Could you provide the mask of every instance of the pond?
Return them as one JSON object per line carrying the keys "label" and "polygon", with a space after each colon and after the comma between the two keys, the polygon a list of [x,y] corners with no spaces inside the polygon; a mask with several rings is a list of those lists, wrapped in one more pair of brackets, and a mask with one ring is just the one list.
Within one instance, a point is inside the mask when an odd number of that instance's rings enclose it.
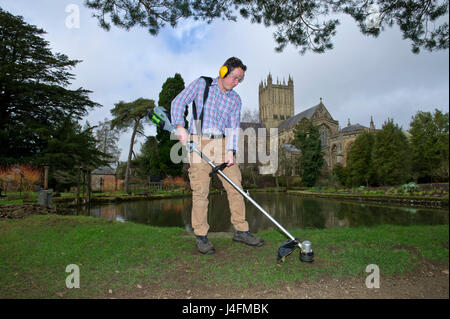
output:
{"label": "pond", "polygon": [[[251,197],[257,202],[286,229],[305,228],[324,229],[322,228],[373,226],[386,224],[399,225],[429,225],[448,224],[449,216],[448,210],[442,209],[415,208],[386,206],[382,206],[357,202],[341,202],[341,201],[302,197],[283,193],[259,193],[255,192]],[[78,215],[86,215],[121,221],[128,221],[156,226],[169,226],[184,227],[188,232],[192,230],[190,223],[192,204],[191,196],[183,198],[126,202],[93,206],[85,210],[77,211]],[[210,232],[231,232],[233,228],[230,221],[230,213],[226,193],[210,195],[209,199],[208,222],[210,226]],[[245,199],[247,219],[251,232],[258,232],[265,229],[276,228],[271,221]]]}

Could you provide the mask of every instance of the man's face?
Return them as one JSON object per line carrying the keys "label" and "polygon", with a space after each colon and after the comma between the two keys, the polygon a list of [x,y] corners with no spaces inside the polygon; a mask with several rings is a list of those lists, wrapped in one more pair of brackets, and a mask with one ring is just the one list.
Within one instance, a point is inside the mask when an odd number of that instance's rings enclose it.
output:
{"label": "man's face", "polygon": [[236,86],[243,80],[244,76],[244,72],[242,68],[238,67],[234,69],[224,78],[223,79],[223,87],[228,91],[232,89]]}

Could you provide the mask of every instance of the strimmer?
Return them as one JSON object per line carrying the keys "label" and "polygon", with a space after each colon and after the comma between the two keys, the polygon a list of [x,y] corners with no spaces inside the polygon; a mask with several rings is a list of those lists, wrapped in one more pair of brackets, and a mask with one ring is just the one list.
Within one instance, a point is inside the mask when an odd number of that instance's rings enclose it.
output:
{"label": "strimmer", "polygon": [[[185,147],[189,153],[195,152],[212,167],[212,171],[210,175],[217,173],[219,174],[228,182],[243,196],[257,208],[279,228],[290,240],[283,243],[279,249],[277,259],[280,261],[284,262],[286,256],[292,253],[296,247],[300,247],[300,260],[303,262],[313,262],[314,258],[314,253],[311,247],[311,242],[306,240],[302,242],[295,238],[267,212],[242,189],[239,187],[225,174],[221,171],[226,167],[226,163],[217,166],[207,157],[200,151],[194,142],[188,142]],[[148,116],[151,122],[155,124],[162,129],[174,134],[178,133],[177,132],[176,128],[172,125],[167,115],[165,107],[156,107],[149,112]]]}

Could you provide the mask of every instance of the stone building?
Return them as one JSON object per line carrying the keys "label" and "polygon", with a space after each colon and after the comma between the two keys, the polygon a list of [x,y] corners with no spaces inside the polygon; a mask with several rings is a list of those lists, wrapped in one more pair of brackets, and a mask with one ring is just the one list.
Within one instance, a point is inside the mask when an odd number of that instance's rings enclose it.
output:
{"label": "stone building", "polygon": [[107,166],[103,166],[96,169],[91,172],[91,190],[95,192],[102,192],[115,191],[123,189],[123,180],[117,178],[115,170]]}
{"label": "stone building", "polygon": [[[262,81],[259,85],[259,119],[260,123],[253,123],[241,122],[241,127],[244,131],[249,127],[266,128],[267,132],[272,128],[278,129],[278,144],[288,150],[292,147],[290,145],[294,137],[294,130],[296,125],[304,118],[311,120],[313,124],[319,129],[325,163],[328,169],[332,170],[338,162],[345,166],[347,161],[348,154],[353,143],[358,135],[365,131],[375,130],[372,117],[370,121],[370,128],[359,124],[351,124],[349,118],[347,126],[341,129],[337,120],[335,120],[325,106],[321,97],[318,104],[304,110],[298,114],[294,114],[295,107],[294,100],[294,84],[292,79],[289,75],[287,83],[283,80],[283,83],[278,82],[276,84],[272,83],[272,76],[269,74],[266,81]],[[243,152],[247,149],[246,145]],[[267,141],[267,145],[271,144]]]}

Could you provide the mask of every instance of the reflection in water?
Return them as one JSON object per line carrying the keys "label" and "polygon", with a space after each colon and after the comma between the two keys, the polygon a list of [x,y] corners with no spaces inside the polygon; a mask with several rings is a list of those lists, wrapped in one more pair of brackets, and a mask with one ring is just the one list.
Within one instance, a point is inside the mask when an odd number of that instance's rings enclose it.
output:
{"label": "reflection in water", "polygon": [[[250,195],[256,201],[283,226],[287,229],[302,228],[314,228],[318,229],[338,227],[348,227],[371,226],[385,224],[403,225],[424,224],[430,225],[443,224],[448,224],[448,211],[444,210],[400,207],[391,207],[308,198],[280,193],[256,193]],[[185,227],[187,231],[192,231],[190,220],[192,201],[190,197],[183,198],[145,201],[127,202],[97,206],[93,206],[89,210],[78,212],[81,214],[121,221],[128,221],[157,226],[168,226]],[[233,230],[228,202],[226,194],[210,195],[209,203],[208,221],[210,225],[210,232],[228,232]],[[256,232],[271,228],[276,228],[269,219],[250,203],[246,201],[247,217],[251,231]]]}

